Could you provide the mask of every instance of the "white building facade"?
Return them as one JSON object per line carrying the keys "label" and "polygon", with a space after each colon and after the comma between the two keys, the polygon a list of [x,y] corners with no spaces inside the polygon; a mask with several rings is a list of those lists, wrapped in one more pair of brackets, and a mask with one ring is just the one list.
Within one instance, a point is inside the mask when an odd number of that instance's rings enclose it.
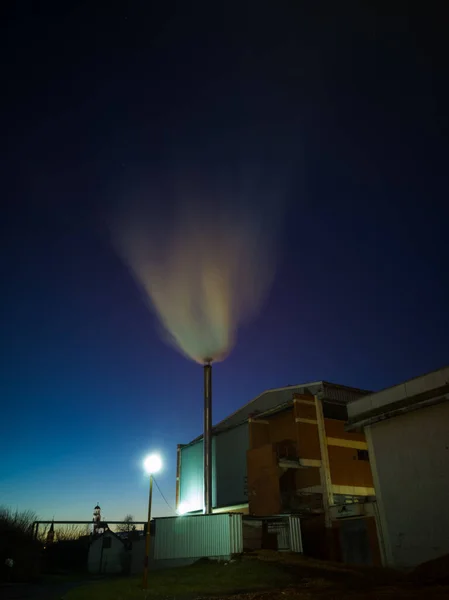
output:
{"label": "white building facade", "polygon": [[348,404],[349,430],[363,429],[366,436],[377,501],[377,519],[384,565],[400,568],[409,568],[449,553],[449,366],[357,400]]}
{"label": "white building facade", "polygon": [[119,574],[124,570],[125,552],[125,546],[122,540],[110,530],[107,530],[92,541],[89,549],[88,558],[88,571],[92,574]]}

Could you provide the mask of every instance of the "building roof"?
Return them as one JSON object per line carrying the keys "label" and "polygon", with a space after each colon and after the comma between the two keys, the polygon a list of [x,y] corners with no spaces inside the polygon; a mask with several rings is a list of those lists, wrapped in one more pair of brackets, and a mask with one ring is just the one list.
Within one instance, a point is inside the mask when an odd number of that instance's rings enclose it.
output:
{"label": "building roof", "polygon": [[[372,393],[369,391],[360,389],[331,383],[323,381],[292,385],[266,390],[254,398],[242,407],[220,422],[213,427],[213,433],[217,434],[247,422],[250,417],[254,417],[278,407],[280,408],[292,401],[294,394],[317,395],[320,399],[329,401],[333,403],[345,405],[351,401]],[[202,434],[190,442],[191,444],[202,439]]]}
{"label": "building roof", "polygon": [[444,401],[449,400],[449,367],[442,368],[409,380],[405,382],[355,400],[348,404],[348,429],[354,429],[407,412]]}
{"label": "building roof", "polygon": [[98,540],[106,535],[110,535],[114,537],[118,540],[123,544],[124,544],[124,540],[114,532],[109,529],[107,529],[101,533],[95,535],[92,541],[92,543]]}

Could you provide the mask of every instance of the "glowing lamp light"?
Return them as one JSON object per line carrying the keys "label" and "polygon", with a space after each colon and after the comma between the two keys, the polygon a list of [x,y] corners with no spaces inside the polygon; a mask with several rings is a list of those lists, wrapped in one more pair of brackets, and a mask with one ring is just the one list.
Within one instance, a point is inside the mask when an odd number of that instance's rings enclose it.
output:
{"label": "glowing lamp light", "polygon": [[147,474],[152,475],[160,471],[162,467],[162,461],[159,455],[153,454],[146,457],[143,464],[145,470]]}
{"label": "glowing lamp light", "polygon": [[184,515],[190,511],[190,507],[188,503],[184,502],[181,502],[178,507],[177,510],[177,514],[181,516]]}

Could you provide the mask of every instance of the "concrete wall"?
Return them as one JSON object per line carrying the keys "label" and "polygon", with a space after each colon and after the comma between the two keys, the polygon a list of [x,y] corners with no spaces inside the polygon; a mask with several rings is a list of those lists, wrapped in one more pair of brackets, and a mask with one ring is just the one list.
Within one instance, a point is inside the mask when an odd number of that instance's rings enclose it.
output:
{"label": "concrete wall", "polygon": [[387,564],[399,567],[411,567],[449,552],[449,402],[405,414],[367,427],[366,432],[382,526]]}
{"label": "concrete wall", "polygon": [[[124,544],[117,537],[107,532],[100,537],[93,541],[89,549],[88,560],[88,567],[89,573],[95,574],[100,573],[114,574],[121,573],[123,569],[125,552]],[[105,538],[111,538],[111,548],[103,548],[103,542]]]}

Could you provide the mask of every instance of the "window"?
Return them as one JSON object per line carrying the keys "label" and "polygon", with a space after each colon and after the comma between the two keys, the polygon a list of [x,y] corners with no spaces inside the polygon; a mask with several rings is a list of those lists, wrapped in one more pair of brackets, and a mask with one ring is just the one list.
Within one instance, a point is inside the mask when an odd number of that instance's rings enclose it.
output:
{"label": "window", "polygon": [[103,537],[103,549],[110,549],[112,545],[112,540],[110,536],[106,536],[108,537]]}
{"label": "window", "polygon": [[333,419],[338,420],[347,421],[348,419],[347,406],[339,404],[325,401],[323,401],[323,414],[325,418]]}
{"label": "window", "polygon": [[368,450],[357,450],[357,460],[365,461],[369,461],[369,457]]}

